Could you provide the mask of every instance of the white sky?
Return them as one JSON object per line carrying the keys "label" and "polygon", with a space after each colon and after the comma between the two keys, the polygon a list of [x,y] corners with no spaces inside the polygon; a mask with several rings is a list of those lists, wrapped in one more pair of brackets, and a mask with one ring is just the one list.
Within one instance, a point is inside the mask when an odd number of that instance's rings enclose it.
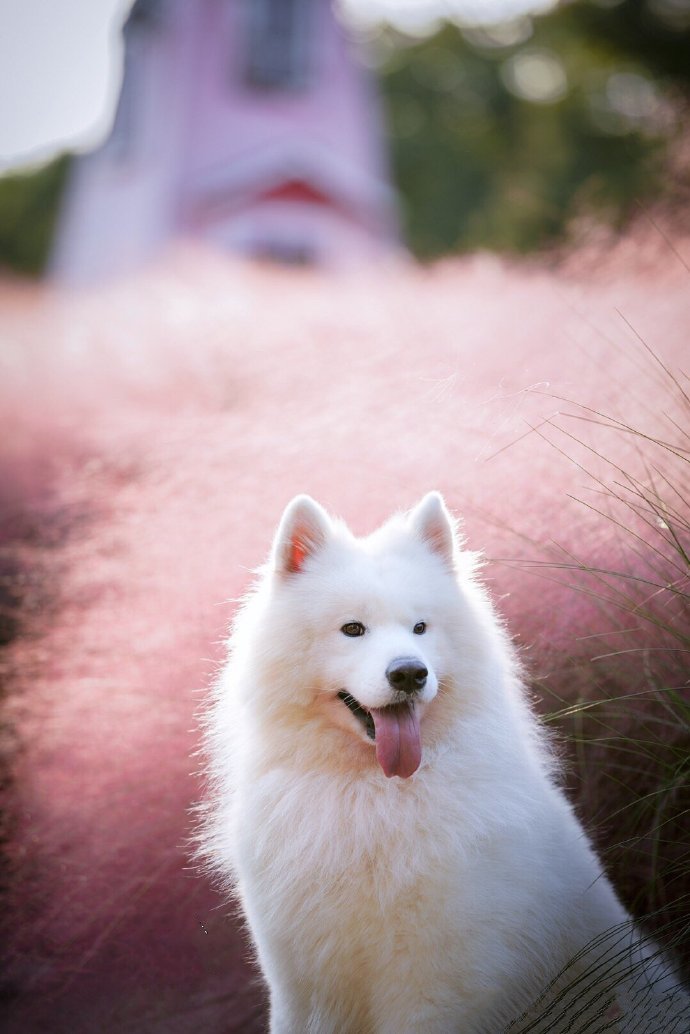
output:
{"label": "white sky", "polygon": [[[0,0],[0,170],[44,160],[60,149],[93,146],[105,132],[111,120],[120,70],[119,26],[132,0]],[[338,0],[341,8],[359,21],[371,22],[383,17],[397,22],[410,29],[449,13],[473,21],[497,21],[553,6],[554,0]]]}

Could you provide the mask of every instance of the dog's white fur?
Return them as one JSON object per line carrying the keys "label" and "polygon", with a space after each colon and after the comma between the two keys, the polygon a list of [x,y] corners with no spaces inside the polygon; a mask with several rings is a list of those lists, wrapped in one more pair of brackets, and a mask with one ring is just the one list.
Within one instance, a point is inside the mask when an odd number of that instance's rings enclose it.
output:
{"label": "dog's white fur", "polygon": [[[458,548],[454,525],[439,494],[431,492],[408,516],[396,516],[367,538],[358,539],[307,496],[298,497],[285,509],[268,566],[236,618],[229,663],[219,680],[208,727],[213,799],[204,848],[218,870],[230,877],[247,919],[270,994],[272,1033],[286,1034],[496,1034],[521,1015],[511,1030],[685,1032],[673,974],[637,936],[554,777],[551,753],[525,699],[515,651],[475,575],[474,557]],[[416,704],[421,715],[422,762],[411,778],[386,777],[364,728],[336,694],[347,690],[366,708],[383,707],[393,699],[384,671],[392,658],[416,656],[430,674]],[[358,620],[367,632],[353,639],[341,627]],[[412,631],[420,620],[428,626],[422,635]]]}

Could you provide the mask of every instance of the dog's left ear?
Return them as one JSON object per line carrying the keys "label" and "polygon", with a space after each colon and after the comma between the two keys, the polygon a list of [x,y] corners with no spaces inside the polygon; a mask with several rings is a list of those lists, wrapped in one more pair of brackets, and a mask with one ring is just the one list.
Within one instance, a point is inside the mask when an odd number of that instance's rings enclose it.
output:
{"label": "dog's left ear", "polygon": [[327,513],[317,502],[307,495],[299,495],[292,500],[285,509],[274,540],[273,559],[276,571],[286,574],[292,574],[301,570],[306,560],[313,555],[325,544],[331,529],[331,523]]}
{"label": "dog's left ear", "polygon": [[411,529],[435,553],[451,568],[454,564],[456,545],[455,523],[449,513],[442,496],[439,492],[433,491],[424,496],[420,502],[411,510],[408,518]]}

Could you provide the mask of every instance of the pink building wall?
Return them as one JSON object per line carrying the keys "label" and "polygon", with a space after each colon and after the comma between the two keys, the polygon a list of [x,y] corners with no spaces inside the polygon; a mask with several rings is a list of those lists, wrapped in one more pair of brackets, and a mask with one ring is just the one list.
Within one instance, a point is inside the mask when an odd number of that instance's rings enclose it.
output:
{"label": "pink building wall", "polygon": [[383,121],[372,82],[355,58],[327,0],[291,0],[302,11],[303,82],[278,88],[250,83],[246,72],[250,59],[250,17],[270,8],[270,0],[164,0],[139,2],[125,29],[126,55],[122,94],[111,137],[96,152],[76,160],[66,195],[53,256],[53,269],[60,278],[81,279],[118,272],[146,260],[174,237],[198,237],[223,248],[253,255],[272,255],[340,264],[364,261],[397,247],[394,195],[388,180]]}

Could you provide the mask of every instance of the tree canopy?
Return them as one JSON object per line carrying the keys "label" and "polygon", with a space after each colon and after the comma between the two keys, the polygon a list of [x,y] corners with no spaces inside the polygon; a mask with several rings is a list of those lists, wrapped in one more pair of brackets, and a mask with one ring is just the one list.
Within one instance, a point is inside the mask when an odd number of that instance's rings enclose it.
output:
{"label": "tree canopy", "polygon": [[667,151],[680,130],[679,110],[689,81],[690,5],[684,4],[688,23],[663,20],[656,11],[681,9],[681,0],[608,4],[582,1],[563,5],[547,15],[486,28],[469,28],[447,23],[431,37],[413,40],[387,26],[372,39],[389,120],[393,168],[402,198],[406,236],[415,254],[423,257],[478,248],[530,252],[562,239],[575,218],[585,213],[619,227],[638,206],[666,191]]}

